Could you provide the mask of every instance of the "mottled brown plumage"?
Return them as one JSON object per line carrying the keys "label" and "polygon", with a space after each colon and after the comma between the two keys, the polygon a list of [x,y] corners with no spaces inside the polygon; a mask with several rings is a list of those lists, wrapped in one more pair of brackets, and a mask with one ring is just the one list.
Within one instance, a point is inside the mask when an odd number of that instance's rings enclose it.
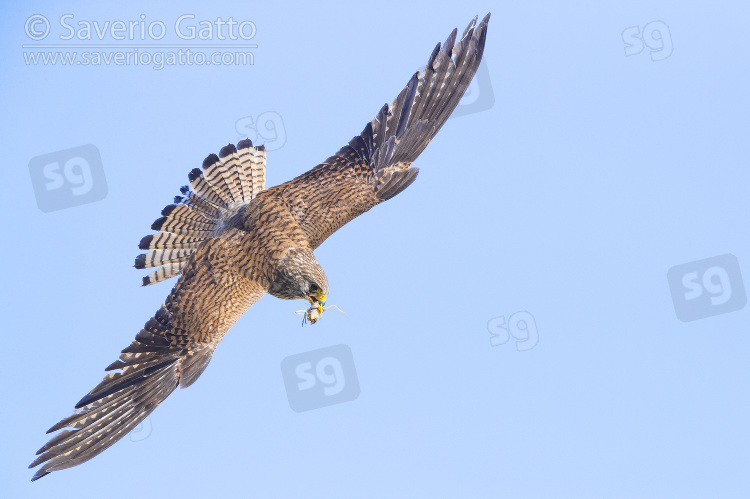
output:
{"label": "mottled brown plumage", "polygon": [[107,371],[114,371],[77,403],[79,412],[59,422],[47,432],[65,429],[40,449],[31,467],[44,463],[31,480],[87,461],[113,444],[143,420],[174,388],[190,386],[206,368],[217,345],[241,315],[266,293],[284,299],[308,299],[317,319],[328,293],[328,279],[312,253],[328,236],[362,213],[404,191],[416,178],[418,170],[410,166],[451,114],[465,92],[482,58],[489,13],[478,25],[475,18],[456,43],[456,31],[434,49],[423,72],[415,74],[393,102],[384,106],[372,121],[338,153],[298,178],[265,190],[265,149],[246,140],[222,148],[219,155],[209,155],[201,168],[190,171],[189,184],[151,227],[160,232],[144,237],[138,246],[147,252],[136,257],[135,268],[157,268],[142,280],[145,286],[180,275],[167,300]]}

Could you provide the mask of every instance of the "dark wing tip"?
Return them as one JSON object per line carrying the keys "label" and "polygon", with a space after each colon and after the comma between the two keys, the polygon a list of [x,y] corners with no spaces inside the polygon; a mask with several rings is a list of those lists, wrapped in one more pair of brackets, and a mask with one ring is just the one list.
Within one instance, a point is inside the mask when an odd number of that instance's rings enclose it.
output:
{"label": "dark wing tip", "polygon": [[239,151],[239,149],[252,148],[253,146],[252,141],[248,138],[247,138],[238,142],[237,147],[236,147]]}
{"label": "dark wing tip", "polygon": [[[39,470],[31,479],[32,483],[33,482],[51,473],[43,470]],[[32,468],[35,467],[30,465],[29,468]]]}
{"label": "dark wing tip", "polygon": [[[195,168],[189,172],[188,177],[190,182],[193,182],[194,180],[202,175],[202,171],[198,168]],[[204,163],[205,165],[205,160]]]}
{"label": "dark wing tip", "polygon": [[219,158],[224,158],[233,154],[237,152],[237,150],[234,145],[230,143],[226,146],[222,147],[219,154]]}
{"label": "dark wing tip", "polygon": [[407,84],[407,89],[404,102],[405,103],[404,107],[401,111],[399,121],[396,128],[395,136],[400,138],[411,115],[411,111],[415,98],[415,96],[419,82],[420,72],[417,70]]}
{"label": "dark wing tip", "polygon": [[169,216],[174,210],[177,206],[176,204],[169,204],[171,205],[167,205],[162,211],[161,214],[165,217]]}
{"label": "dark wing tip", "polygon": [[139,249],[149,249],[151,243],[153,239],[153,235],[148,235],[144,237],[143,237],[139,243]]}
{"label": "dark wing tip", "polygon": [[482,46],[486,37],[486,33],[489,20],[491,16],[491,13],[488,13],[482,20],[476,28],[474,32],[474,36],[475,36],[479,39]]}
{"label": "dark wing tip", "polygon": [[123,367],[127,365],[127,364],[120,360],[117,360],[112,363],[106,368],[105,367],[105,371],[110,371],[123,368]]}
{"label": "dark wing tip", "polygon": [[441,43],[438,42],[433,50],[432,54],[430,56],[426,65],[426,68],[432,68],[432,65],[440,51],[441,47]]}
{"label": "dark wing tip", "polygon": [[219,161],[219,159],[217,155],[212,153],[204,159],[203,164],[202,166],[204,170],[215,163]]}
{"label": "dark wing tip", "polygon": [[159,231],[167,219],[166,215],[156,220],[152,223],[151,228],[153,230]]}
{"label": "dark wing tip", "polygon": [[146,258],[146,254],[139,254],[135,259],[134,267],[137,269],[144,269],[145,267]]}
{"label": "dark wing tip", "polygon": [[464,31],[462,35],[462,39],[466,38],[467,35],[473,32],[473,30],[476,26],[476,23],[478,19],[478,15],[475,15],[475,16],[471,21]]}
{"label": "dark wing tip", "polygon": [[93,396],[89,393],[81,399],[79,401],[74,407],[75,409],[79,409],[86,406],[87,405],[96,400]]}
{"label": "dark wing tip", "polygon": [[75,409],[80,409],[107,396],[132,386],[142,381],[150,375],[171,364],[178,362],[179,358],[173,358],[171,357],[159,363],[146,368],[139,372],[139,375],[123,379],[115,384],[109,385],[100,389],[96,388],[83,397],[75,406]]}
{"label": "dark wing tip", "polygon": [[[449,47],[453,47],[453,44],[454,46],[457,35],[457,28],[454,28],[447,39],[444,45]],[[469,26],[471,28],[473,22],[475,22],[476,18],[476,16],[472,22]],[[468,27],[467,30],[469,29]]]}

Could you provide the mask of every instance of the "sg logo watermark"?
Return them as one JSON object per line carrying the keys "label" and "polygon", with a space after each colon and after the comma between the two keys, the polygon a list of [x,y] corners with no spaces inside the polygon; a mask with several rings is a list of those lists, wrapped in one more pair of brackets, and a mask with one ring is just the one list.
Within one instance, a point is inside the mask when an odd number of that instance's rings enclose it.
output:
{"label": "sg logo watermark", "polygon": [[54,211],[101,200],[106,197],[108,190],[100,154],[97,148],[90,144],[34,157],[29,161],[29,170],[37,204],[40,210],[47,213]]}
{"label": "sg logo watermark", "polygon": [[626,56],[630,56],[639,54],[643,51],[645,47],[648,47],[652,61],[660,61],[666,59],[672,54],[673,46],[669,27],[663,21],[652,21],[644,26],[642,30],[639,26],[631,26],[622,31],[622,39],[626,46],[625,51]]}
{"label": "sg logo watermark", "polygon": [[341,344],[286,357],[281,364],[282,373],[290,406],[296,412],[302,412],[354,400],[360,395],[360,388],[351,350],[348,346]]}
{"label": "sg logo watermark", "polygon": [[732,253],[718,256],[675,266],[668,270],[668,280],[677,318],[681,321],[686,322],[743,309],[746,304],[746,295],[742,279],[739,263],[736,257]]}
{"label": "sg logo watermark", "polygon": [[280,114],[274,111],[267,111],[260,114],[255,119],[251,116],[244,117],[237,120],[235,127],[236,131],[239,135],[239,140],[249,138],[254,145],[265,145],[267,151],[278,150],[284,146],[287,138],[284,123]]}
{"label": "sg logo watermark", "polygon": [[516,343],[516,347],[519,352],[529,350],[533,348],[538,344],[539,338],[536,322],[532,314],[526,311],[520,311],[513,314],[506,320],[505,315],[488,320],[487,328],[490,335],[490,342],[493,347],[506,344],[512,337]]}
{"label": "sg logo watermark", "polygon": [[143,421],[130,431],[129,437],[132,442],[137,442],[142,441],[146,439],[151,435],[152,431],[152,426],[151,417],[147,416]]}

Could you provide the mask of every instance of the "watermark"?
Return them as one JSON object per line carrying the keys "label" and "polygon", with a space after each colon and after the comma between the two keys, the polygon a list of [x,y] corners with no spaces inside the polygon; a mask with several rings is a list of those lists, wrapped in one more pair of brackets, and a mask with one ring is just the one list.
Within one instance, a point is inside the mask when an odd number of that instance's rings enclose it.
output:
{"label": "watermark", "polygon": [[623,30],[622,35],[622,39],[625,44],[625,52],[626,56],[632,56],[642,53],[645,48],[649,49],[650,56],[652,61],[660,61],[669,57],[673,51],[673,45],[669,27],[662,21],[657,20],[648,23],[642,29],[638,26],[632,26]]}
{"label": "watermark", "polygon": [[667,275],[676,315],[680,321],[687,322],[739,310],[745,307],[747,300],[738,259],[730,253],[714,257],[678,265],[670,268]]}
{"label": "watermark", "polygon": [[94,145],[84,145],[77,147],[46,154],[32,158],[29,163],[29,171],[38,207],[42,211],[46,213],[102,200],[107,196],[108,189],[99,151]]}
{"label": "watermark", "polygon": [[170,33],[180,40],[187,41],[200,40],[204,41],[213,40],[249,41],[255,37],[257,30],[256,25],[251,21],[246,20],[238,21],[231,17],[225,20],[220,17],[212,20],[197,20],[194,14],[182,14],[171,23],[166,23],[161,20],[147,20],[147,15],[141,14],[137,20],[107,20],[101,21],[77,20],[73,14],[65,14],[52,21],[42,14],[34,14],[25,21],[25,33],[32,41],[41,41],[49,38],[53,26],[58,34],[57,39],[64,41],[76,40],[121,41],[160,41]]}
{"label": "watermark", "polygon": [[264,145],[267,151],[277,150],[283,147],[286,143],[287,137],[283,119],[280,114],[274,111],[261,112],[257,117],[248,116],[238,119],[235,124],[235,131],[239,134],[238,141],[247,138],[251,140],[254,145]]}
{"label": "watermark", "polygon": [[137,442],[142,441],[146,439],[151,435],[152,431],[152,427],[151,416],[148,416],[131,431],[130,430],[129,437],[132,442]]}
{"label": "watermark", "polygon": [[360,395],[360,388],[351,350],[347,345],[341,344],[286,357],[281,363],[281,369],[290,407],[296,412],[302,412],[354,400]]}
{"label": "watermark", "polygon": [[[479,65],[475,74],[472,80],[458,104],[449,118],[453,118],[485,111],[490,109],[494,106],[495,100],[494,94],[490,79],[490,74],[487,66],[486,59],[483,58]],[[420,77],[424,74],[426,66],[419,67]]]}
{"label": "watermark", "polygon": [[490,344],[494,347],[503,345],[509,342],[511,338],[515,341],[517,352],[526,351],[532,349],[538,344],[539,336],[536,322],[532,314],[526,311],[519,311],[510,315],[506,321],[505,316],[501,316],[490,319],[487,324],[487,329],[490,335]]}
{"label": "watermark", "polygon": [[181,49],[174,51],[143,51],[137,47],[127,51],[111,51],[103,50],[78,52],[68,51],[58,51],[24,52],[25,65],[99,66],[145,66],[160,70],[168,66],[239,65],[252,65],[254,61],[252,52],[218,51],[206,53],[189,49]]}
{"label": "watermark", "polygon": [[[96,20],[76,19],[73,14],[66,14],[52,20],[41,14],[35,14],[26,19],[24,29],[30,43],[22,45],[24,61],[28,65],[99,66],[145,66],[160,70],[168,66],[203,65],[254,65],[254,54],[251,49],[258,48],[257,44],[249,43],[257,33],[256,25],[250,20],[236,20],[232,17],[198,20],[194,14],[183,14],[170,21],[148,19],[144,13],[138,19],[122,20]],[[223,43],[206,43],[218,41]]]}

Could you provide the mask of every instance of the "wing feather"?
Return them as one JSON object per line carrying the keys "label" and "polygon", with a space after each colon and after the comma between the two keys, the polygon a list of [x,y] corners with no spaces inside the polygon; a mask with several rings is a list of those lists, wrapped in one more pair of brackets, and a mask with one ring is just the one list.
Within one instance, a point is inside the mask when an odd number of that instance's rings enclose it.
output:
{"label": "wing feather", "polygon": [[78,412],[51,427],[48,433],[63,430],[37,451],[38,456],[29,468],[43,464],[31,480],[35,480],[52,472],[80,464],[92,458],[116,442],[136,426],[179,386],[184,388],[191,385],[206,368],[218,343],[241,315],[266,292],[264,287],[239,272],[242,267],[237,260],[239,238],[220,238],[207,241],[196,252],[165,303],[147,323],[132,343],[106,371],[113,371],[75,405]]}
{"label": "wing feather", "polygon": [[[61,431],[39,450],[31,468],[42,465],[31,480],[87,461],[115,443],[147,417],[177,386],[188,387],[204,372],[219,342],[241,315],[266,292],[268,278],[260,272],[254,275],[240,231],[231,228],[217,237],[205,238],[210,222],[240,201],[248,202],[248,194],[254,197],[265,187],[265,149],[243,140],[237,147],[229,146],[204,160],[203,171],[195,168],[188,177],[193,191],[183,187],[187,209],[169,205],[153,226],[162,232],[142,238],[140,248],[150,251],[136,258],[136,268],[163,266],[152,278],[157,281],[179,272],[183,273],[164,304],[122,352],[118,360],[109,365],[104,380],[78,402],[75,414],[58,422],[47,433]],[[277,196],[288,207],[313,249],[344,224],[372,207],[400,193],[414,181],[419,170],[410,166],[451,115],[474,75],[483,55],[489,13],[478,25],[475,17],[456,43],[457,30],[433,50],[424,71],[414,74],[392,103],[384,105],[363,131],[333,156],[306,173],[263,194],[267,197]]]}
{"label": "wing feather", "polygon": [[438,44],[432,52],[424,70],[413,75],[395,99],[389,104],[384,105],[359,136],[355,137],[336,154],[303,175],[269,190],[285,199],[314,249],[341,226],[380,203],[404,191],[416,178],[419,170],[410,166],[448,119],[468,87],[482,59],[490,14],[480,22],[475,17],[457,42],[457,30],[454,29],[443,44]]}

